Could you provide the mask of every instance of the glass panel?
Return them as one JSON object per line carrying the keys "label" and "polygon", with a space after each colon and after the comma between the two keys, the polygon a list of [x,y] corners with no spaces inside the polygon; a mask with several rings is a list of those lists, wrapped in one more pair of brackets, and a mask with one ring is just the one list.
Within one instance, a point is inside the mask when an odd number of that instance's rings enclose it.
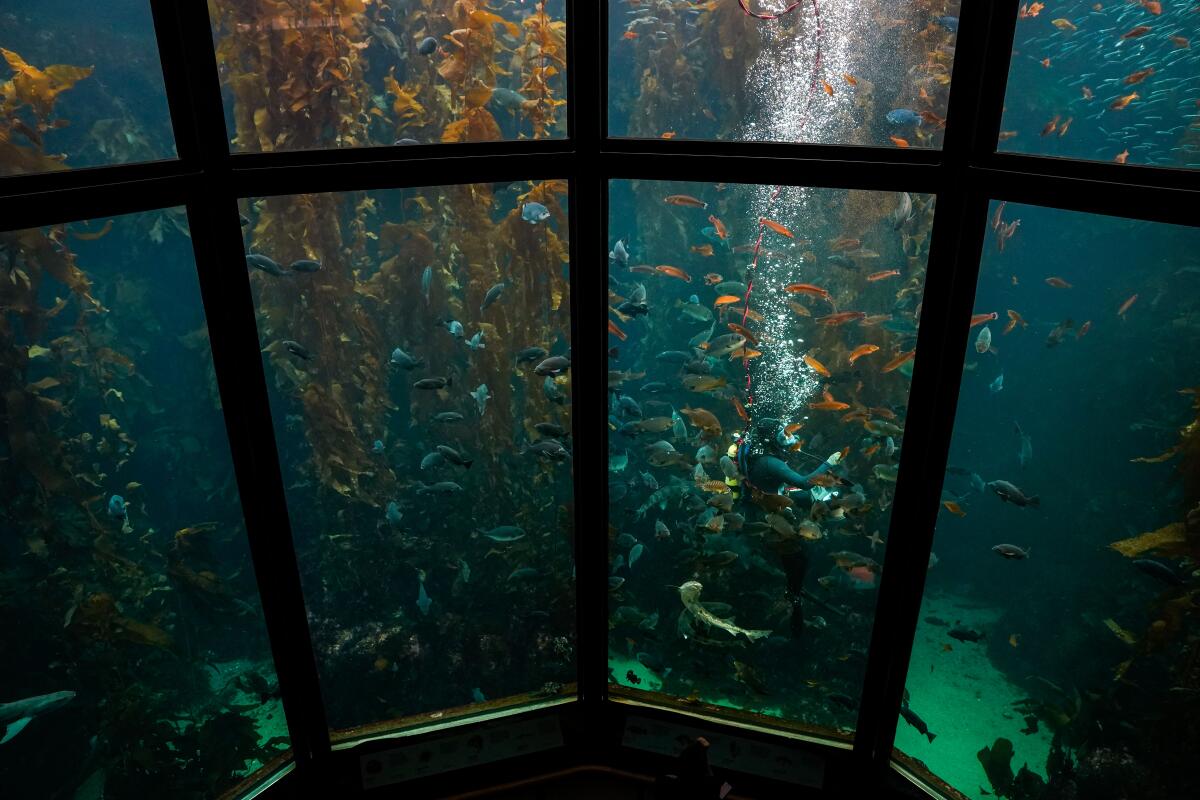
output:
{"label": "glass panel", "polygon": [[934,148],[941,147],[958,21],[959,0],[818,3],[814,0],[745,0],[697,3],[641,3],[634,0],[609,0],[609,133],[614,136],[761,141]]}
{"label": "glass panel", "polygon": [[179,208],[0,234],[0,479],[5,487],[0,529],[0,715],[0,781],[6,797],[216,797],[288,750],[289,741],[262,619],[215,380],[185,214]]}
{"label": "glass panel", "polygon": [[465,706],[474,711],[565,691],[575,678],[572,486],[570,455],[569,306],[566,181],[479,184],[368,192],[273,197],[246,203],[248,256],[291,519],[330,724],[339,729]]}
{"label": "glass panel", "polygon": [[175,158],[174,141],[149,3],[144,0],[111,0],[91,7],[72,0],[4,0],[0,20],[0,176]]}
{"label": "glass panel", "polygon": [[[986,791],[1009,797],[1194,797],[1194,756],[1199,746],[1192,712],[1200,683],[1198,544],[1197,423],[1195,353],[1200,344],[1195,287],[1200,229],[1010,204],[993,204],[974,308],[997,319],[972,328],[934,546],[941,563],[930,571],[907,682],[908,704],[898,727],[897,754],[907,761],[920,759],[941,778],[973,798]],[[1026,766],[1019,790],[1006,786]]]}
{"label": "glass panel", "polygon": [[1200,109],[1200,47],[1192,48],[1199,25],[1194,4],[1175,2],[1096,3],[1091,0],[1074,0],[1045,8],[1043,3],[1022,4],[1019,13],[999,143],[1000,151],[1112,162],[1200,168],[1200,127],[1195,123]]}
{"label": "glass panel", "polygon": [[609,334],[609,387],[610,679],[625,687],[782,718],[830,733],[855,723],[900,453],[934,205],[933,196],[801,187],[620,181],[611,183]]}
{"label": "glass panel", "polygon": [[235,152],[559,138],[566,137],[566,41],[565,0],[489,0],[371,3],[366,0],[211,0],[210,5],[231,148]]}

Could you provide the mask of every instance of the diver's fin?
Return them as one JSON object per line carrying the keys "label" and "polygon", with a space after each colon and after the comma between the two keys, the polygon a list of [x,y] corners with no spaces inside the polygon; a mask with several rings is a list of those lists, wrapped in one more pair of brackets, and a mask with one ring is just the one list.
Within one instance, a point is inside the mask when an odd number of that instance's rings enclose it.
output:
{"label": "diver's fin", "polygon": [[8,724],[6,732],[4,736],[0,741],[0,745],[6,743],[12,739],[17,735],[32,721],[33,716],[24,717]]}

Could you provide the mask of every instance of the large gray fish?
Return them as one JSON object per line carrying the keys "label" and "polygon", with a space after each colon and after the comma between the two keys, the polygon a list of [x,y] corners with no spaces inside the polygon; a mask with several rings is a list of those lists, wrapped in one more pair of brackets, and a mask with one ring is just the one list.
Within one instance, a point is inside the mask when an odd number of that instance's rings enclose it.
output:
{"label": "large gray fish", "polygon": [[37,716],[62,707],[69,703],[77,694],[72,691],[62,691],[54,693],[34,696],[8,703],[0,703],[0,725],[4,730],[4,736],[0,740],[0,744],[6,743],[17,735]]}
{"label": "large gray fish", "polygon": [[910,195],[906,192],[901,192],[898,207],[892,212],[891,219],[894,230],[898,230],[913,216],[913,206]]}
{"label": "large gray fish", "polygon": [[486,384],[481,384],[475,390],[470,393],[476,403],[480,417],[482,417],[486,409],[487,403],[491,396]]}
{"label": "large gray fish", "polygon": [[430,302],[432,275],[432,266],[428,266],[422,271],[421,284],[421,290],[426,306],[429,306]]}
{"label": "large gray fish", "polygon": [[1019,440],[1018,458],[1020,466],[1023,468],[1032,460],[1032,447],[1031,438],[1025,434],[1018,423],[1014,422],[1015,430]]}
{"label": "large gray fish", "polygon": [[1012,483],[1002,480],[993,480],[986,485],[993,490],[1003,502],[1008,502],[1021,507],[1040,507],[1040,500],[1038,496],[1029,496]]}
{"label": "large gray fish", "polygon": [[422,495],[429,494],[437,494],[446,495],[459,493],[463,491],[463,487],[454,482],[448,481],[444,481],[429,485],[422,483],[417,483],[417,492]]}
{"label": "large gray fish", "polygon": [[480,309],[481,312],[485,310],[498,299],[506,288],[506,284],[502,282],[494,285],[487,291],[482,301]]}

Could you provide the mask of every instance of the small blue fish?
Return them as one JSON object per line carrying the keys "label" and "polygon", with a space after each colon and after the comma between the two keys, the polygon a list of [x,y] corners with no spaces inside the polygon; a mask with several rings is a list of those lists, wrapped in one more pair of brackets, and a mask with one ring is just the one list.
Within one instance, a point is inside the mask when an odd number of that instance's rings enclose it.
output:
{"label": "small blue fish", "polygon": [[426,591],[424,583],[424,573],[422,572],[420,576],[419,589],[417,599],[417,604],[422,614],[427,616],[432,603],[432,601]]}
{"label": "small blue fish", "polygon": [[628,558],[628,564],[631,569],[639,558],[641,557],[646,547],[640,542],[631,547]]}
{"label": "small blue fish", "polygon": [[1001,372],[989,385],[990,392],[994,394],[999,392],[1003,389],[1004,383],[1004,374],[1002,370]]}
{"label": "small blue fish", "polygon": [[693,304],[699,304],[699,300],[698,295],[694,294],[688,297],[688,303]]}
{"label": "small blue fish", "polygon": [[421,284],[421,290],[427,307],[430,303],[430,293],[432,278],[432,266],[428,266],[422,271]]}
{"label": "small blue fish", "polygon": [[472,397],[476,402],[480,417],[482,417],[486,409],[487,403],[491,396],[488,388],[486,384],[480,384],[475,390],[470,393]]}
{"label": "small blue fish", "polygon": [[508,581],[517,580],[526,580],[539,577],[541,573],[536,568],[528,567],[520,567],[513,570],[508,577]]}
{"label": "small blue fish", "polygon": [[561,405],[565,404],[566,400],[552,376],[547,376],[543,383],[543,392],[545,396],[550,402]]}
{"label": "small blue fish", "polygon": [[390,358],[390,363],[406,370],[410,370],[424,366],[424,361],[405,352],[401,348],[397,347],[392,352]]}
{"label": "small blue fish", "polygon": [[466,341],[467,346],[473,351],[477,351],[482,349],[486,349],[486,345],[483,341],[484,332],[480,330]]}
{"label": "small blue fish", "polygon": [[958,18],[953,16],[938,16],[934,21],[940,26],[949,32],[956,33],[958,25]]}
{"label": "small blue fish", "polygon": [[110,499],[107,506],[107,512],[109,516],[116,518],[125,517],[127,514],[127,504],[121,495],[113,494]]}
{"label": "small blue fish", "polygon": [[431,36],[427,36],[417,44],[417,50],[418,54],[427,56],[431,55],[437,50],[438,44],[437,39]]}
{"label": "small blue fish", "polygon": [[618,240],[614,246],[613,250],[609,254],[609,259],[621,266],[627,266],[629,257],[624,240]]}
{"label": "small blue fish", "polygon": [[472,697],[472,701],[476,703],[482,703],[486,702],[486,698],[480,688],[477,687],[472,689],[471,695]]}
{"label": "small blue fish", "polygon": [[423,458],[420,464],[420,469],[423,470],[442,464],[444,460],[444,456],[439,452],[434,451],[428,454]]}
{"label": "small blue fish", "polygon": [[400,523],[402,519],[402,514],[399,510],[398,504],[394,501],[390,501],[386,508],[385,516],[387,521],[391,524],[396,525]]}
{"label": "small blue fish", "polygon": [[894,125],[905,126],[913,125],[920,126],[922,122],[921,116],[912,110],[904,108],[891,110],[886,116],[887,121]]}
{"label": "small blue fish", "polygon": [[521,214],[522,219],[532,224],[536,224],[549,219],[551,215],[548,209],[542,204],[535,202],[528,202],[523,205]]}
{"label": "small blue fish", "polygon": [[623,554],[618,554],[612,561],[610,567],[610,574],[616,574],[617,572],[625,567],[625,558]]}
{"label": "small blue fish", "polygon": [[374,440],[372,447],[372,452],[375,454],[383,454],[385,451],[385,446],[382,440],[376,439],[378,440]]}
{"label": "small blue fish", "polygon": [[462,339],[464,335],[464,329],[461,323],[456,320],[448,319],[443,321],[443,325],[455,338]]}
{"label": "small blue fish", "polygon": [[394,140],[393,146],[409,146],[418,145],[421,143],[417,140],[412,138],[402,138]]}

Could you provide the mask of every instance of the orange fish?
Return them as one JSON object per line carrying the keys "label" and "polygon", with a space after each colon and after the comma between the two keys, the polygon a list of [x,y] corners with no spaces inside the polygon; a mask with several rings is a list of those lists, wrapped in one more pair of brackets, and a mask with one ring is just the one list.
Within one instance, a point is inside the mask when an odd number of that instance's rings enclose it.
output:
{"label": "orange fish", "polygon": [[708,205],[707,203],[691,196],[687,195],[672,195],[664,198],[664,202],[670,205],[700,208],[707,209]]}
{"label": "orange fish", "polygon": [[1136,71],[1123,79],[1123,83],[1130,85],[1138,84],[1145,80],[1146,78],[1155,74],[1155,71],[1153,67],[1148,67],[1148,68]]}
{"label": "orange fish", "polygon": [[819,410],[831,410],[838,411],[850,408],[849,404],[835,400],[831,393],[827,389],[823,391],[823,401],[808,404],[810,409]]}
{"label": "orange fish", "polygon": [[1135,293],[1122,303],[1118,311],[1118,316],[1123,317],[1130,307],[1135,303],[1138,298],[1138,294]]}
{"label": "orange fish", "polygon": [[1081,88],[1083,98],[1089,101],[1094,98],[1094,92],[1086,85]]}
{"label": "orange fish", "polygon": [[869,410],[872,416],[890,420],[896,420],[896,414],[888,408],[884,407],[871,407]]}
{"label": "orange fish", "polygon": [[1162,11],[1161,3],[1156,0],[1141,0],[1141,4],[1151,15],[1161,15]]}
{"label": "orange fish", "polygon": [[839,312],[815,319],[818,323],[829,326],[838,326],[849,322],[864,319],[867,313],[860,311],[849,311],[845,312]]}
{"label": "orange fish", "polygon": [[1052,276],[1045,279],[1045,283],[1056,288],[1072,288],[1072,284],[1056,276]]}
{"label": "orange fish", "polygon": [[638,33],[631,31],[627,31],[623,34],[623,38],[627,40],[633,40],[638,38]]}
{"label": "orange fish", "polygon": [[957,516],[964,517],[966,516],[966,512],[962,509],[960,505],[953,501],[943,501],[942,505],[949,511]]}
{"label": "orange fish", "polygon": [[1171,42],[1177,47],[1186,49],[1190,47],[1190,41],[1186,37],[1177,35],[1169,37]]}
{"label": "orange fish", "polygon": [[677,134],[673,131],[666,131],[661,134],[661,138],[669,140],[674,138]]}
{"label": "orange fish", "polygon": [[1077,340],[1083,337],[1090,329],[1092,323],[1089,319],[1080,327],[1076,334],[1076,338]]}
{"label": "orange fish", "polygon": [[849,354],[848,361],[849,364],[854,364],[854,362],[860,358],[873,353],[879,350],[879,346],[872,344],[865,344],[857,347]]}
{"label": "orange fish", "polygon": [[881,372],[889,372],[895,370],[915,357],[915,349],[904,352],[898,355],[881,368]]}
{"label": "orange fish", "polygon": [[896,269],[890,269],[873,273],[867,276],[866,280],[869,282],[873,282],[900,275],[900,271]]}
{"label": "orange fish", "polygon": [[705,257],[710,257],[714,255],[713,247],[710,243],[705,245],[691,246],[690,251]]}
{"label": "orange fish", "polygon": [[764,226],[778,234],[790,238],[795,238],[793,233],[786,227],[779,223],[761,216],[759,220],[760,225]]}
{"label": "orange fish", "polygon": [[784,430],[785,436],[789,436],[793,434],[804,427],[804,423],[801,422],[789,424]]}
{"label": "orange fish", "polygon": [[1001,131],[998,136],[999,141],[1005,141],[1009,139],[1013,138],[1018,135],[1018,131]]}
{"label": "orange fish", "polygon": [[1018,647],[1020,635],[1015,633],[1011,634],[1008,640],[1009,644],[1013,647]]}
{"label": "orange fish", "polygon": [[928,110],[923,110],[919,113],[925,123],[926,122],[939,128],[945,128],[946,120],[933,112]]}
{"label": "orange fish", "polygon": [[873,456],[880,448],[880,444],[876,443],[863,450],[863,455],[867,457]]}
{"label": "orange fish", "polygon": [[1114,158],[1114,162],[1120,164],[1126,164],[1129,153],[1128,149],[1126,149],[1120,153]]}
{"label": "orange fish", "polygon": [[729,306],[726,310],[735,316],[743,314],[748,319],[760,323],[764,321],[762,315],[752,309],[739,306]]}
{"label": "orange fish", "polygon": [[824,377],[832,377],[831,373],[823,364],[810,354],[805,354],[802,360],[811,368],[816,372]]}
{"label": "orange fish", "polygon": [[732,352],[729,359],[730,361],[739,360],[746,360],[756,358],[762,356],[762,352],[746,346]]}
{"label": "orange fish", "polygon": [[1150,32],[1151,28],[1150,26],[1140,25],[1133,28],[1124,34],[1121,35],[1120,39],[1131,39],[1140,37]]}
{"label": "orange fish", "polygon": [[847,250],[853,250],[861,247],[861,240],[854,238],[842,237],[830,242],[829,247],[832,252],[837,252]]}
{"label": "orange fish", "polygon": [[910,146],[908,141],[906,139],[893,135],[889,135],[889,140],[898,147],[903,148],[907,148]]}
{"label": "orange fish", "polygon": [[806,307],[799,303],[793,301],[789,301],[788,305],[794,312],[802,316],[808,317],[812,316],[811,312]]}
{"label": "orange fish", "polygon": [[1048,56],[1039,63],[1045,68],[1049,68],[1051,65],[1051,60]]}
{"label": "orange fish", "polygon": [[843,78],[849,85],[854,86],[858,85],[858,80],[854,76],[847,73],[842,73]]}
{"label": "orange fish", "polygon": [[1058,123],[1060,119],[1060,115],[1055,115],[1044,127],[1040,135],[1044,137],[1054,132],[1057,128]]}
{"label": "orange fish", "polygon": [[791,284],[784,287],[785,292],[805,294],[812,296],[819,297],[826,300],[830,300],[830,294],[827,290],[811,284],[799,283]]}
{"label": "orange fish", "polygon": [[822,83],[824,92],[829,96],[832,97],[834,93],[833,87],[826,81],[823,80]]}
{"label": "orange fish", "polygon": [[1028,323],[1024,320],[1020,314],[1014,310],[1008,308],[1007,313],[1009,320],[1002,332],[1002,336],[1011,332],[1019,323],[1023,328],[1028,327]]}
{"label": "orange fish", "polygon": [[690,283],[692,280],[690,275],[682,269],[668,265],[659,265],[654,268],[659,273],[685,281]]}
{"label": "orange fish", "polygon": [[704,276],[704,281],[706,285],[715,285],[723,282],[724,278],[720,274],[714,273],[709,273]]}
{"label": "orange fish", "polygon": [[743,422],[747,423],[751,422],[751,418],[744,406],[737,396],[734,396],[730,398],[736,413]]}
{"label": "orange fish", "polygon": [[1130,94],[1123,96],[1114,101],[1110,105],[1110,110],[1124,110],[1134,99],[1138,99],[1139,95],[1136,91]]}
{"label": "orange fish", "polygon": [[1073,120],[1073,117],[1069,117],[1060,127],[1058,133],[1059,137],[1065,136]]}
{"label": "orange fish", "polygon": [[612,320],[608,320],[608,333],[612,334],[618,337],[619,340],[624,341],[627,339],[627,334],[620,329]]}
{"label": "orange fish", "polygon": [[732,295],[722,295],[715,300],[714,307],[725,306],[734,303],[740,302],[742,298]]}
{"label": "orange fish", "polygon": [[971,318],[969,327],[974,327],[989,321],[997,319],[998,315],[995,311],[990,313],[980,314],[974,314]]}
{"label": "orange fish", "polygon": [[726,226],[717,218],[713,215],[709,215],[708,220],[713,226],[716,236],[723,240],[727,238],[728,234]]}
{"label": "orange fish", "polygon": [[731,322],[727,324],[729,330],[742,336],[752,345],[758,346],[759,342],[757,336],[751,331],[739,324]]}

